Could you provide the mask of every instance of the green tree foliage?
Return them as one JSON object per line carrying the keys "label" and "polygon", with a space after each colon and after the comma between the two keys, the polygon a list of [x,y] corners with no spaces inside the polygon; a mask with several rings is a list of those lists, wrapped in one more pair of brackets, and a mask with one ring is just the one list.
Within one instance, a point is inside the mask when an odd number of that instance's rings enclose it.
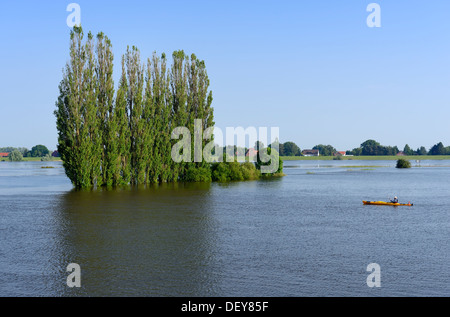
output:
{"label": "green tree foliage", "polygon": [[14,151],[14,150],[18,150],[23,156],[24,157],[30,156],[31,154],[31,153],[27,148],[23,147],[17,147],[19,148],[13,147],[0,147],[0,153],[10,153]]}
{"label": "green tree foliage", "polygon": [[254,149],[258,151],[260,151],[260,150],[265,148],[265,146],[263,142],[258,140],[258,141],[255,142]]}
{"label": "green tree foliage", "polygon": [[444,147],[443,143],[442,142],[438,142],[440,143],[434,145],[430,150],[428,154],[431,155],[450,155],[450,147]]}
{"label": "green tree foliage", "polygon": [[152,83],[152,101],[154,109],[153,131],[154,135],[154,141],[153,154],[154,160],[149,171],[151,182],[166,182],[171,179],[172,173],[170,168],[172,163],[171,154],[171,142],[170,127],[172,115],[172,97],[170,89],[170,85],[169,76],[167,68],[167,61],[165,53],[160,58],[154,52],[151,62],[151,74],[148,78]]}
{"label": "green tree foliage", "polygon": [[41,156],[41,161],[52,161],[52,156],[49,154],[46,155],[42,157]]}
{"label": "green tree foliage", "polygon": [[422,146],[416,150],[416,154],[419,155],[427,155],[428,152],[424,146]]}
{"label": "green tree foliage", "polygon": [[[272,173],[265,173],[264,176],[266,176],[279,175],[283,173],[283,162],[280,155],[279,154],[276,150],[269,147],[258,150],[257,159],[255,163],[255,165],[256,169],[261,171],[262,166],[274,166],[272,160],[278,160],[278,166],[277,170]],[[266,162],[263,158],[265,156],[270,156],[270,159]]]}
{"label": "green tree foliage", "polygon": [[114,105],[114,101],[115,93],[113,76],[114,56],[112,52],[112,45],[110,39],[100,32],[97,36],[96,50],[97,58],[97,62],[95,66],[95,72],[97,80],[97,121],[98,132],[95,137],[99,146],[97,149],[97,154],[101,161],[100,165],[102,170],[102,184],[109,187],[117,184],[119,169],[119,158],[117,137],[118,137],[118,124],[116,109]]}
{"label": "green tree foliage", "polygon": [[374,140],[370,139],[362,143],[360,147],[363,149],[366,147],[373,147],[380,146],[380,143]]}
{"label": "green tree foliage", "polygon": [[31,150],[31,157],[42,157],[50,153],[47,147],[43,145],[35,145]]}
{"label": "green tree foliage", "polygon": [[333,156],[336,151],[337,153],[337,151],[333,146],[329,145],[326,145],[320,144],[313,147],[314,150],[319,150],[320,155],[323,156]]}
{"label": "green tree foliage", "polygon": [[[172,66],[168,67],[165,53],[159,56],[155,53],[146,62],[142,62],[139,50],[135,47],[129,47],[122,57],[122,71],[117,90],[114,89],[113,65],[114,61],[111,42],[102,32],[95,38],[90,32],[85,40],[82,27],[74,27],[70,37],[70,58],[66,66],[59,87],[60,92],[56,105],[55,113],[58,133],[58,149],[67,175],[76,188],[89,188],[103,186],[134,185],[178,181],[244,180],[257,178],[259,174],[254,163],[241,164],[237,162],[209,164],[205,160],[177,163],[171,157],[172,147],[179,140],[172,140],[171,133],[175,127],[187,127],[192,136],[199,135],[214,125],[212,102],[212,93],[209,89],[210,84],[206,69],[205,63],[194,55],[188,56],[182,51],[175,51],[172,55]],[[209,140],[201,138],[201,149],[213,139],[213,135]],[[195,146],[193,136],[191,149],[193,158]]]}
{"label": "green tree foliage", "polygon": [[11,162],[19,162],[23,160],[23,156],[21,152],[18,150],[16,149],[11,152],[10,153],[8,157]]}
{"label": "green tree foliage", "polygon": [[83,91],[85,100],[82,112],[85,119],[82,129],[82,134],[85,138],[83,144],[85,151],[86,174],[87,178],[86,181],[92,186],[103,185],[102,168],[103,144],[103,132],[99,110],[102,108],[98,102],[100,80],[98,78],[98,59],[96,59],[94,37],[89,31],[84,51],[85,51],[86,64],[83,70],[84,74],[83,78],[85,82]]}
{"label": "green tree foliage", "polygon": [[12,147],[0,147],[0,152],[3,153],[9,153],[17,149],[18,148]]}
{"label": "green tree foliage", "polygon": [[146,160],[148,160],[146,141],[146,137],[144,105],[143,93],[144,89],[144,69],[141,63],[139,50],[133,46],[131,50],[128,47],[125,59],[126,63],[128,88],[127,93],[127,108],[129,127],[131,135],[131,184],[145,184],[145,176]]}
{"label": "green tree foliage", "polygon": [[56,103],[57,109],[55,113],[57,119],[58,141],[58,151],[61,155],[66,173],[76,188],[88,188],[98,185],[101,160],[100,156],[99,134],[104,131],[99,131],[97,98],[98,82],[95,77],[95,60],[93,54],[93,37],[89,33],[87,42],[83,44],[84,33],[80,27],[76,27],[71,31],[70,42],[70,59],[66,66],[59,88],[60,94]]}
{"label": "green tree foliage", "polygon": [[110,142],[116,144],[110,147],[117,146],[117,156],[116,160],[112,160],[110,164],[114,165],[111,169],[113,172],[112,186],[129,184],[131,180],[131,133],[129,123],[129,115],[127,109],[128,82],[126,73],[125,56],[122,56],[122,73],[116,97],[116,101],[114,110],[114,115],[112,123],[114,126],[114,130],[110,129],[111,133],[116,137],[116,142]]}
{"label": "green tree foliage", "polygon": [[396,168],[411,168],[411,164],[410,161],[404,159],[400,159],[398,160],[397,161]]}
{"label": "green tree foliage", "polygon": [[350,151],[346,151],[347,156],[348,155],[361,156],[362,154],[362,148],[358,147],[359,148],[354,148],[354,149]]}
{"label": "green tree foliage", "polygon": [[279,144],[279,152],[281,156],[301,156],[301,149],[293,142],[286,142],[282,144]]}
{"label": "green tree foliage", "polygon": [[413,150],[410,148],[408,144],[406,144],[403,150],[403,151],[405,154],[406,155],[413,155],[415,154]]}
{"label": "green tree foliage", "polygon": [[243,163],[235,162],[221,162],[212,164],[211,171],[212,171],[211,176],[213,181],[223,182],[236,181],[258,180],[261,176],[261,172],[256,167],[254,163],[248,162]]}
{"label": "green tree foliage", "polygon": [[397,147],[383,146],[377,143],[377,144],[370,143],[370,144],[361,145],[362,151],[362,155],[372,156],[373,155],[377,156],[378,155],[396,155],[399,151]]}
{"label": "green tree foliage", "polygon": [[399,150],[397,146],[391,147],[393,146],[384,146],[382,145],[378,142],[374,140],[368,140],[364,142],[363,142],[359,148],[356,148],[351,151],[347,151],[348,156],[349,155],[362,156],[375,156],[384,155],[393,156],[398,154]]}
{"label": "green tree foliage", "polygon": [[211,168],[207,167],[198,167],[193,164],[192,164],[190,165],[189,165],[186,171],[186,175],[184,176],[184,180],[188,182],[211,182],[212,180]]}

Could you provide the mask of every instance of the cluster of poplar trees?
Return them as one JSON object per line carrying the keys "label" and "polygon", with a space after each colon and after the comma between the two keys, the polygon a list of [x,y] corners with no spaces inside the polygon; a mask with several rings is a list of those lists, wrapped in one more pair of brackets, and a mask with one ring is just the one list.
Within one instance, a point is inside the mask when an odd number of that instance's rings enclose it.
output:
{"label": "cluster of poplar trees", "polygon": [[172,64],[169,68],[166,54],[159,56],[155,54],[145,62],[141,61],[140,52],[136,47],[128,48],[121,61],[122,71],[117,90],[113,79],[114,59],[111,42],[102,32],[95,37],[90,32],[85,40],[82,27],[75,27],[70,33],[70,59],[65,68],[55,111],[58,134],[58,150],[62,158],[66,174],[76,188],[86,188],[135,184],[145,184],[189,180],[190,175],[198,175],[198,171],[208,171],[210,164],[204,162],[196,163],[175,163],[171,156],[172,145],[178,140],[171,140],[171,131],[176,127],[186,127],[194,134],[194,119],[202,119],[203,129],[214,126],[213,118],[212,97],[204,61],[199,60],[195,55],[188,56],[182,51],[175,51],[172,56]]}

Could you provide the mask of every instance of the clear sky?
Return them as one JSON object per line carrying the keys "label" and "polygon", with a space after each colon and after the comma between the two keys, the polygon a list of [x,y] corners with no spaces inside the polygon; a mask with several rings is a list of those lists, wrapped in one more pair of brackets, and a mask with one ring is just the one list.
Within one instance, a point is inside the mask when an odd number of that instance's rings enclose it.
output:
{"label": "clear sky", "polygon": [[[52,150],[56,148],[57,136],[53,112],[64,65],[68,59],[69,31],[66,8],[69,3],[76,2],[81,6],[81,21],[84,31],[103,32],[113,41],[117,77],[120,71],[120,59],[128,44],[138,46],[144,59],[154,52],[171,54],[174,50],[182,49],[205,60],[213,91],[216,126],[224,130],[228,127],[280,127],[280,142],[295,141],[303,150],[318,144],[331,144],[339,150],[353,149],[368,139],[375,139],[382,144],[403,147],[407,142],[413,149],[423,145],[428,149],[439,141],[450,146],[450,0],[394,0],[387,1],[345,0],[275,1],[253,0],[81,1],[22,1],[3,0],[0,5],[0,146],[30,147],[42,143]],[[381,6],[381,28],[369,28],[365,22],[369,14],[365,9],[373,1]]]}

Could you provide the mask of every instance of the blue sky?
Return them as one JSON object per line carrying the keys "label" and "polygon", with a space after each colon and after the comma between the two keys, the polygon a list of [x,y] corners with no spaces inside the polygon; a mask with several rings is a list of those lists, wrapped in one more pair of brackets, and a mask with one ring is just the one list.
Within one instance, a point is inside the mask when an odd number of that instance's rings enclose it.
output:
{"label": "blue sky", "polygon": [[[213,91],[216,126],[224,130],[228,127],[280,127],[280,142],[295,141],[303,150],[318,144],[331,144],[339,150],[347,150],[358,146],[367,139],[374,139],[385,145],[403,147],[407,142],[413,149],[423,145],[428,148],[440,141],[450,146],[450,1],[442,0],[420,1],[372,1],[357,0],[335,1],[328,0],[302,1],[227,0],[191,1],[6,1],[0,5],[0,75],[0,146],[30,147],[41,143],[52,149],[56,149],[57,135],[53,113],[64,66],[68,58],[69,36],[66,7],[71,2],[80,4],[82,25],[85,31],[103,32],[113,41],[117,77],[120,71],[120,59],[128,44],[138,46],[144,59],[154,52],[171,54],[174,50],[182,49],[205,60]],[[367,16],[366,7],[371,1],[381,6],[381,28],[369,28],[366,23]]]}

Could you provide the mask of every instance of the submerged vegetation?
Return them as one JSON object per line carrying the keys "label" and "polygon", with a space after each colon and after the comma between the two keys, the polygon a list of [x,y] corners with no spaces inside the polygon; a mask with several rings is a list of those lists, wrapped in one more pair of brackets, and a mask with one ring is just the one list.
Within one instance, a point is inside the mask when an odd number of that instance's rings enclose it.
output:
{"label": "submerged vegetation", "polygon": [[400,159],[397,161],[396,168],[411,168],[411,164],[410,161],[404,159]]}
{"label": "submerged vegetation", "polygon": [[[140,52],[136,47],[128,48],[121,61],[122,72],[116,92],[113,79],[113,66],[114,60],[111,41],[101,32],[95,38],[90,32],[85,41],[82,27],[73,27],[70,38],[70,59],[66,66],[59,88],[60,94],[56,103],[57,108],[56,113],[58,136],[58,151],[61,156],[66,174],[76,188],[88,188],[106,186],[133,185],[185,181],[200,182],[256,179],[260,177],[260,159],[256,163],[220,162],[211,164],[203,160],[199,162],[174,162],[171,155],[173,147],[177,141],[172,139],[171,131],[177,127],[186,127],[194,136],[194,121],[200,119],[203,131],[215,125],[212,104],[212,93],[209,89],[210,82],[206,71],[205,62],[199,59],[193,54],[189,57],[182,51],[175,51],[172,55],[172,65],[168,67],[168,60],[165,54],[159,56],[155,54],[145,62],[141,61]],[[202,139],[202,149],[208,140]],[[280,175],[281,169],[272,175]]]}

